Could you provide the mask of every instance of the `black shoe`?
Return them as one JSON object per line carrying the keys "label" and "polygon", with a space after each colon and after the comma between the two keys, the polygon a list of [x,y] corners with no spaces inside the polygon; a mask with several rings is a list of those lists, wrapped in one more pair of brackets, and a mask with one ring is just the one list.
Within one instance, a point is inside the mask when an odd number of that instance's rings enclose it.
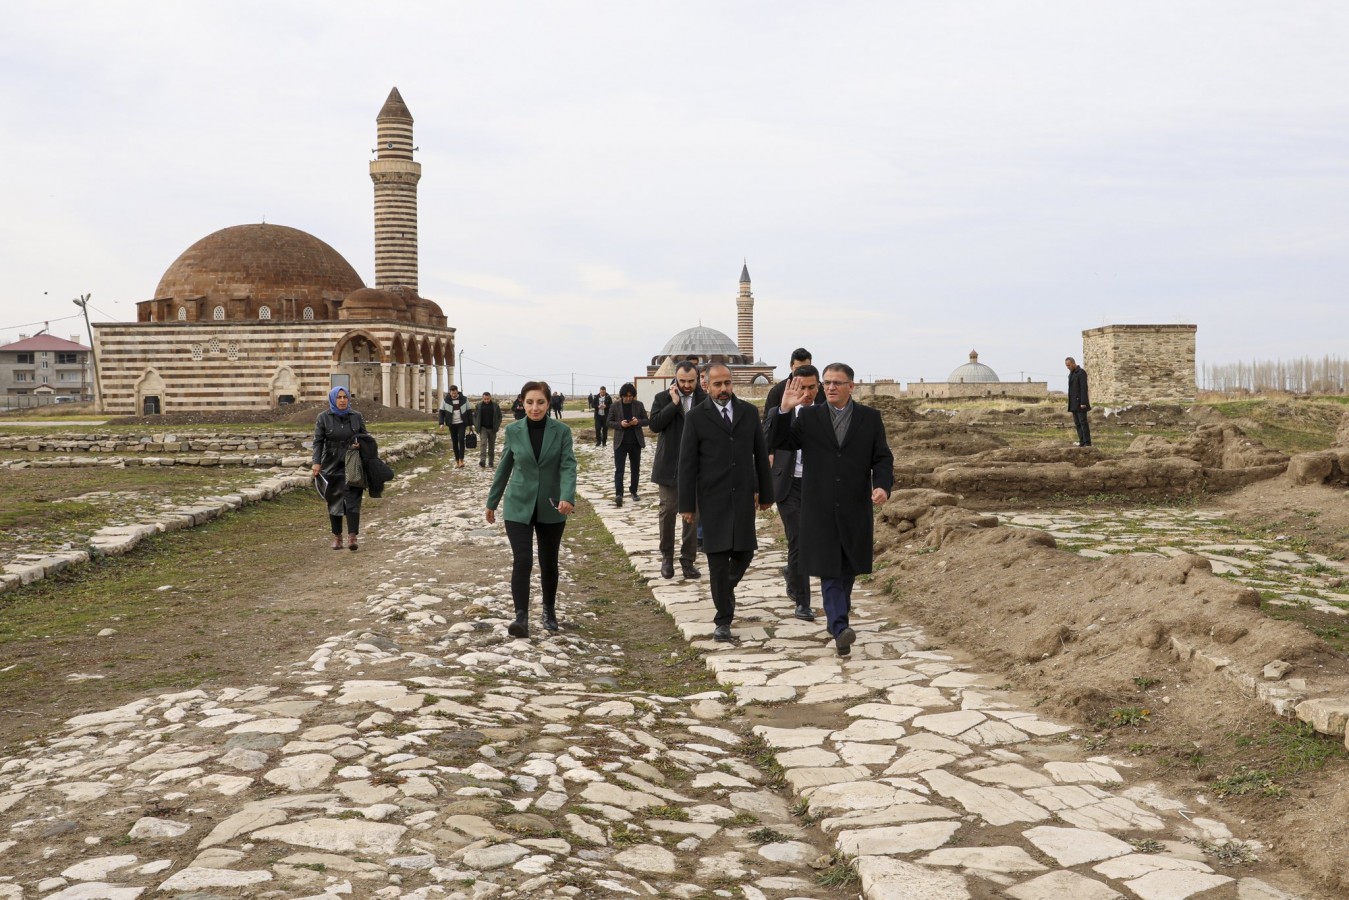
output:
{"label": "black shoe", "polygon": [[631,499],[635,502],[639,502],[640,498],[637,492],[631,492]]}
{"label": "black shoe", "polygon": [[725,625],[715,627],[712,640],[720,642],[728,642],[732,641],[732,637],[730,627]]}
{"label": "black shoe", "polygon": [[702,573],[697,568],[690,564],[684,564],[681,566],[682,570],[682,577],[686,579],[696,579],[700,578]]}
{"label": "black shoe", "polygon": [[812,611],[808,602],[804,603],[798,602],[795,607],[794,616],[798,619],[806,621],[814,621],[816,617]]}
{"label": "black shoe", "polygon": [[614,503],[615,507],[621,508],[623,505],[623,499],[621,495],[615,498]]}
{"label": "black shoe", "polygon": [[482,468],[486,468],[486,462],[484,461],[480,461],[479,466]]}
{"label": "black shoe", "polygon": [[528,620],[523,618],[518,618],[508,626],[508,634],[517,638],[529,638]]}
{"label": "black shoe", "polygon": [[556,632],[560,629],[556,616],[555,609],[545,608],[543,614],[543,626],[547,632]]}
{"label": "black shoe", "polygon": [[837,652],[838,656],[846,656],[850,654],[852,645],[855,641],[856,637],[855,633],[851,627],[846,627],[835,636]]}
{"label": "black shoe", "polygon": [[672,559],[665,559],[662,561],[660,573],[662,578],[667,579],[672,579],[674,576],[674,567]]}

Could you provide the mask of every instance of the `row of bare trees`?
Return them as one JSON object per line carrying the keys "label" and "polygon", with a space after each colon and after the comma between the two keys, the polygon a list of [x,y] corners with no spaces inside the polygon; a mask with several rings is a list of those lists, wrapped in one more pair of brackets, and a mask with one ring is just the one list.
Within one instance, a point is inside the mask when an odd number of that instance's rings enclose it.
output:
{"label": "row of bare trees", "polygon": [[1254,393],[1277,391],[1305,394],[1349,394],[1349,361],[1328,355],[1318,359],[1308,357],[1292,360],[1238,362],[1219,364],[1203,363],[1200,368],[1200,385],[1202,389],[1218,392],[1246,391]]}

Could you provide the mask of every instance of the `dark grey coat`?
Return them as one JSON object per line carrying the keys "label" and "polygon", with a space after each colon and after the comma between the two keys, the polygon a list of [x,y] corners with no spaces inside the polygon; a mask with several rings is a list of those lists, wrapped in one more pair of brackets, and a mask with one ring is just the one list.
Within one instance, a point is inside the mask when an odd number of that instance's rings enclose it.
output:
{"label": "dark grey coat", "polygon": [[1072,412],[1079,412],[1090,408],[1087,372],[1079,365],[1068,374],[1068,409]]}
{"label": "dark grey coat", "polygon": [[686,417],[680,446],[678,488],[680,514],[697,512],[703,525],[703,543],[706,552],[751,551],[757,548],[755,524],[756,502],[772,502],[772,486],[766,446],[757,408],[733,396],[732,423],[729,429],[715,403],[709,398],[694,408]]}
{"label": "dark grey coat", "polygon": [[838,577],[844,574],[844,555],[852,564],[854,575],[872,572],[874,507],[870,495],[877,486],[889,493],[893,487],[893,457],[887,441],[883,420],[878,410],[854,402],[850,425],[841,447],[836,438],[828,404],[805,406],[795,418],[780,415],[776,409],[769,410],[768,428],[774,450],[800,449],[803,461],[800,554],[805,573],[819,577]]}
{"label": "dark grey coat", "polygon": [[[653,399],[649,424],[650,430],[659,435],[651,471],[651,482],[670,487],[677,487],[680,446],[685,422],[685,416],[682,403],[673,402],[667,389]],[[696,408],[708,396],[700,387],[696,387],[692,396],[692,407]]]}
{"label": "dark grey coat", "polygon": [[324,495],[329,507],[329,515],[342,515],[350,506],[359,509],[362,489],[345,487],[345,459],[347,450],[353,447],[355,436],[367,432],[363,418],[359,412],[351,411],[345,416],[337,416],[330,410],[326,410],[317,417],[310,463],[318,463],[321,467],[320,474],[327,480],[327,489]]}

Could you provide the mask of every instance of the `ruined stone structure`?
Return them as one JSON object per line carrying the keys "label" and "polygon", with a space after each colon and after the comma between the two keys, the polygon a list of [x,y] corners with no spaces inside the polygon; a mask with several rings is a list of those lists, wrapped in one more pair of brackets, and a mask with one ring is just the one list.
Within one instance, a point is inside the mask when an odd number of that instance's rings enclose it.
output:
{"label": "ruined stone structure", "polygon": [[750,277],[745,263],[742,268],[737,299],[737,316],[738,342],[718,330],[700,324],[677,333],[666,343],[660,354],[652,358],[646,372],[647,378],[665,381],[673,377],[675,364],[691,357],[697,357],[701,363],[717,362],[726,364],[730,368],[734,382],[738,385],[772,384],[774,368],[753,356],[753,300]]}
{"label": "ruined stone structure", "polygon": [[352,266],[326,242],[297,229],[271,224],[248,224],[224,228],[192,244],[164,273],[152,299],[137,303],[137,322],[94,325],[104,412],[121,415],[257,409],[287,402],[322,401],[333,384],[345,384],[356,396],[389,405],[432,412],[453,379],[454,333],[438,304],[418,296],[416,188],[421,166],[412,160],[412,117],[395,87],[377,116],[378,158],[369,164],[375,198],[376,288],[367,288]]}
{"label": "ruined stone structure", "polygon": [[1196,324],[1142,324],[1138,325],[1110,325],[1083,331],[1083,351],[1081,363],[1088,373],[1092,404],[1098,406],[1120,406],[1151,401],[1193,402],[1196,395]]}

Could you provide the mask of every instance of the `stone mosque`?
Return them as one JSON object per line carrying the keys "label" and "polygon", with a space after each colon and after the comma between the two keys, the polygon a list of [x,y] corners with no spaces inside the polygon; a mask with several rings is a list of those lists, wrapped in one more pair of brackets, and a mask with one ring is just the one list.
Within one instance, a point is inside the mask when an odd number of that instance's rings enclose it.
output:
{"label": "stone mosque", "polygon": [[137,322],[93,325],[102,411],[116,415],[129,415],[259,409],[286,403],[324,401],[332,385],[346,385],[359,399],[430,412],[454,377],[455,332],[438,305],[418,294],[417,188],[422,168],[414,159],[413,118],[395,87],[376,116],[378,147],[368,169],[374,185],[375,286],[369,289],[344,257],[318,237],[276,224],[246,224],[225,228],[196,241],[167,268],[151,299],[137,303]]}
{"label": "stone mosque", "polygon": [[730,370],[734,383],[744,385],[767,385],[772,383],[774,368],[760,360],[755,360],[753,344],[753,309],[754,303],[747,263],[743,263],[736,304],[737,308],[738,342],[718,330],[700,324],[676,333],[665,345],[660,354],[652,358],[646,373],[648,378],[668,379],[673,377],[677,363],[695,356],[702,363],[716,362],[726,364]]}

